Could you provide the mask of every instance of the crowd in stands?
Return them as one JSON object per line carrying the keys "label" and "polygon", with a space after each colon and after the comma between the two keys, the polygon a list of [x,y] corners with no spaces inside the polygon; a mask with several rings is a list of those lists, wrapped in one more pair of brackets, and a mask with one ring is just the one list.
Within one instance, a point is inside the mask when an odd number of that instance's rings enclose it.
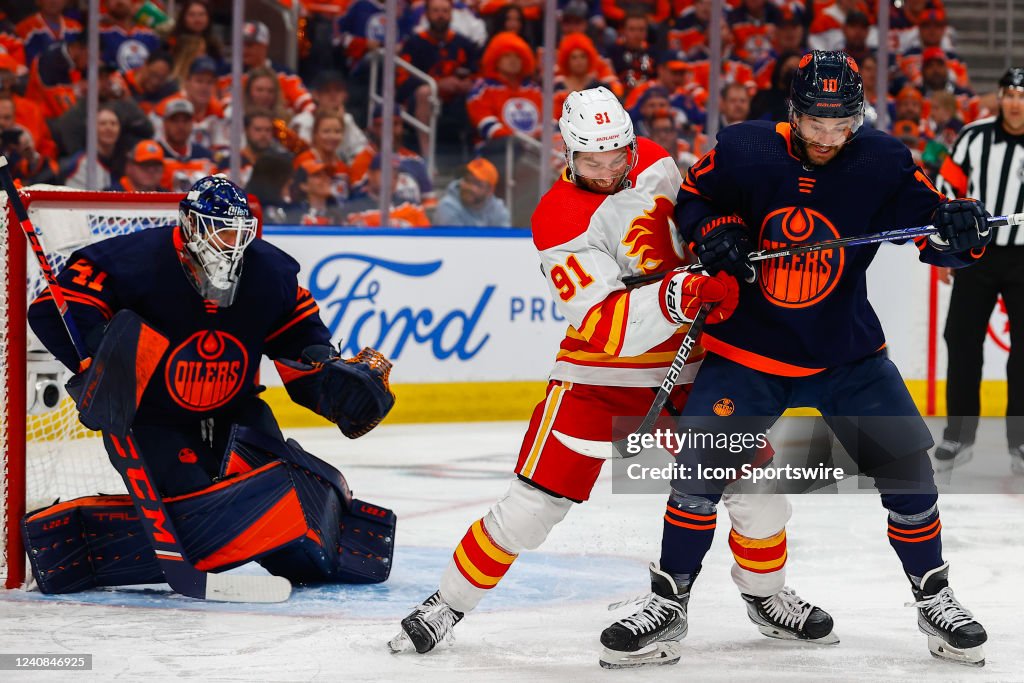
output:
{"label": "crowd in stands", "polygon": [[[789,83],[801,56],[809,49],[843,49],[857,60],[867,89],[867,124],[876,125],[884,108],[889,130],[907,144],[922,167],[935,173],[962,125],[989,113],[973,90],[941,0],[905,0],[890,10],[889,93],[877,100],[877,3],[860,0],[725,0],[721,24],[722,88],[709,93],[711,0],[558,0],[554,121],[542,121],[543,0],[413,0],[399,3],[399,56],[435,80],[438,100],[435,164],[431,165],[428,129],[434,117],[431,88],[410,70],[397,69],[391,188],[382,188],[382,107],[368,107],[370,64],[384,44],[384,8],[372,0],[302,0],[296,73],[270,60],[271,30],[254,20],[244,24],[242,103],[232,103],[227,49],[229,20],[206,0],[180,0],[174,17],[166,16],[161,0],[102,0],[97,131],[101,187],[129,191],[182,191],[198,178],[229,167],[229,121],[240,116],[244,125],[241,182],[261,202],[266,221],[313,225],[381,225],[380,193],[391,193],[390,225],[528,225],[529,202],[519,202],[513,215],[503,201],[508,183],[515,182],[520,197],[522,168],[535,175],[539,162],[561,171],[556,121],[567,92],[603,84],[619,97],[633,117],[636,130],[670,151],[683,171],[710,148],[705,133],[709,98],[719,97],[719,128],[750,119],[786,120]],[[39,0],[11,4],[0,18],[0,145],[22,184],[50,183],[85,189],[87,41],[83,0]],[[525,164],[524,139],[540,140],[545,124],[554,127],[556,148],[541,155],[533,143],[534,167]],[[504,178],[509,149],[516,149],[515,178]]]}

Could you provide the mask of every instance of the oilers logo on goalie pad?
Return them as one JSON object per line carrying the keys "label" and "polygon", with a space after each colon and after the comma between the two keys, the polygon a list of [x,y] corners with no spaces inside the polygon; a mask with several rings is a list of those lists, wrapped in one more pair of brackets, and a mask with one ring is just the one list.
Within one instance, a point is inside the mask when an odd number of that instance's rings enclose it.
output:
{"label": "oilers logo on goalie pad", "polygon": [[[761,265],[759,282],[765,296],[772,304],[787,308],[804,308],[815,304],[827,297],[836,286],[844,270],[845,256],[843,249],[830,249],[766,260]],[[815,243],[840,238],[840,233],[829,219],[820,212],[804,207],[787,207],[770,212],[764,219],[759,240],[759,249],[776,250],[807,243]]]}
{"label": "oilers logo on goalie pad", "polygon": [[192,335],[170,353],[166,366],[166,385],[169,394],[176,403],[186,409],[199,411],[217,408],[226,404],[239,392],[248,369],[248,354],[243,344],[229,333],[217,330],[203,330]]}

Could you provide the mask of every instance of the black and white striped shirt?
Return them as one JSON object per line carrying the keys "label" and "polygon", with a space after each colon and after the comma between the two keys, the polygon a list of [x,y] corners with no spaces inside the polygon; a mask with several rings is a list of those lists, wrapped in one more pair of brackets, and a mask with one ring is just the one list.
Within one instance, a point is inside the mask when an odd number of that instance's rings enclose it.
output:
{"label": "black and white striped shirt", "polygon": [[[991,215],[1007,215],[1024,211],[1024,136],[1012,136],[1007,134],[994,116],[973,122],[962,129],[948,158],[941,168],[937,186],[945,195],[960,197],[970,197],[981,200]],[[992,244],[999,246],[1024,246],[1024,230],[1019,226],[997,229]]]}

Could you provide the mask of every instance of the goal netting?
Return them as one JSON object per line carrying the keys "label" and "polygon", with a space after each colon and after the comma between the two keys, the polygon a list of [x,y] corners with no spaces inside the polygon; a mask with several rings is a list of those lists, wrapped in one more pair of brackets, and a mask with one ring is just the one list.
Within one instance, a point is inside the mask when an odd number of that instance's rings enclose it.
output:
{"label": "goal netting", "polygon": [[[125,492],[122,481],[107,460],[99,434],[85,430],[79,423],[74,406],[62,387],[71,374],[38,343],[27,329],[25,308],[46,288],[36,258],[29,252],[20,226],[5,193],[0,193],[0,261],[3,265],[3,286],[0,290],[0,510],[0,586],[17,587],[24,578],[24,556],[18,527],[24,512],[62,500],[85,495]],[[168,193],[77,192],[65,188],[34,186],[20,192],[54,272],[60,272],[72,251],[104,238],[177,222],[177,207],[183,195]]]}

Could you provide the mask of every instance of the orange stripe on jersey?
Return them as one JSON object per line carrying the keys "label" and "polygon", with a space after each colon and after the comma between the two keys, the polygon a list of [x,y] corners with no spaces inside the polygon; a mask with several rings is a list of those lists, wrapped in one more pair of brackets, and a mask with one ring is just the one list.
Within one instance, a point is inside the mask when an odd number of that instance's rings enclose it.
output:
{"label": "orange stripe on jersey", "polygon": [[951,157],[947,155],[939,170],[939,175],[947,181],[953,188],[958,197],[962,197],[967,194],[968,182],[968,178],[961,167],[954,162]]}
{"label": "orange stripe on jersey", "polygon": [[922,170],[918,169],[914,173],[915,178],[933,192],[943,201],[947,199],[945,195],[938,191],[930,179]]}
{"label": "orange stripe on jersey", "polygon": [[784,139],[787,153],[794,159],[801,161],[792,151],[791,127],[788,122],[778,122],[775,128],[776,133],[780,135]]}
{"label": "orange stripe on jersey", "polygon": [[776,360],[739,348],[710,336],[705,332],[702,336],[702,344],[708,350],[747,367],[771,374],[790,377],[807,377],[821,372],[826,368],[806,368]]}
{"label": "orange stripe on jersey", "polygon": [[591,308],[585,317],[578,334],[590,344],[596,347],[601,348],[609,355],[614,356],[620,352],[623,344],[628,315],[628,290],[611,293],[605,300]]}
{"label": "orange stripe on jersey", "polygon": [[557,383],[550,391],[545,402],[545,407],[540,425],[531,448],[530,454],[520,473],[525,477],[530,478],[534,471],[541,452],[552,427],[563,393],[571,388],[571,384]]}
{"label": "orange stripe on jersey", "polygon": [[[112,317],[112,312],[109,306],[101,300],[87,295],[71,291],[63,290],[65,300],[72,302],[90,306],[99,310],[107,320]],[[39,302],[52,301],[53,299],[52,295],[48,290],[39,295],[32,303],[33,305]]]}
{"label": "orange stripe on jersey", "polygon": [[310,316],[319,312],[318,306],[314,305],[314,306],[305,311],[300,313],[286,324],[266,337],[265,341],[267,342],[271,341],[295,325],[302,320]]}

